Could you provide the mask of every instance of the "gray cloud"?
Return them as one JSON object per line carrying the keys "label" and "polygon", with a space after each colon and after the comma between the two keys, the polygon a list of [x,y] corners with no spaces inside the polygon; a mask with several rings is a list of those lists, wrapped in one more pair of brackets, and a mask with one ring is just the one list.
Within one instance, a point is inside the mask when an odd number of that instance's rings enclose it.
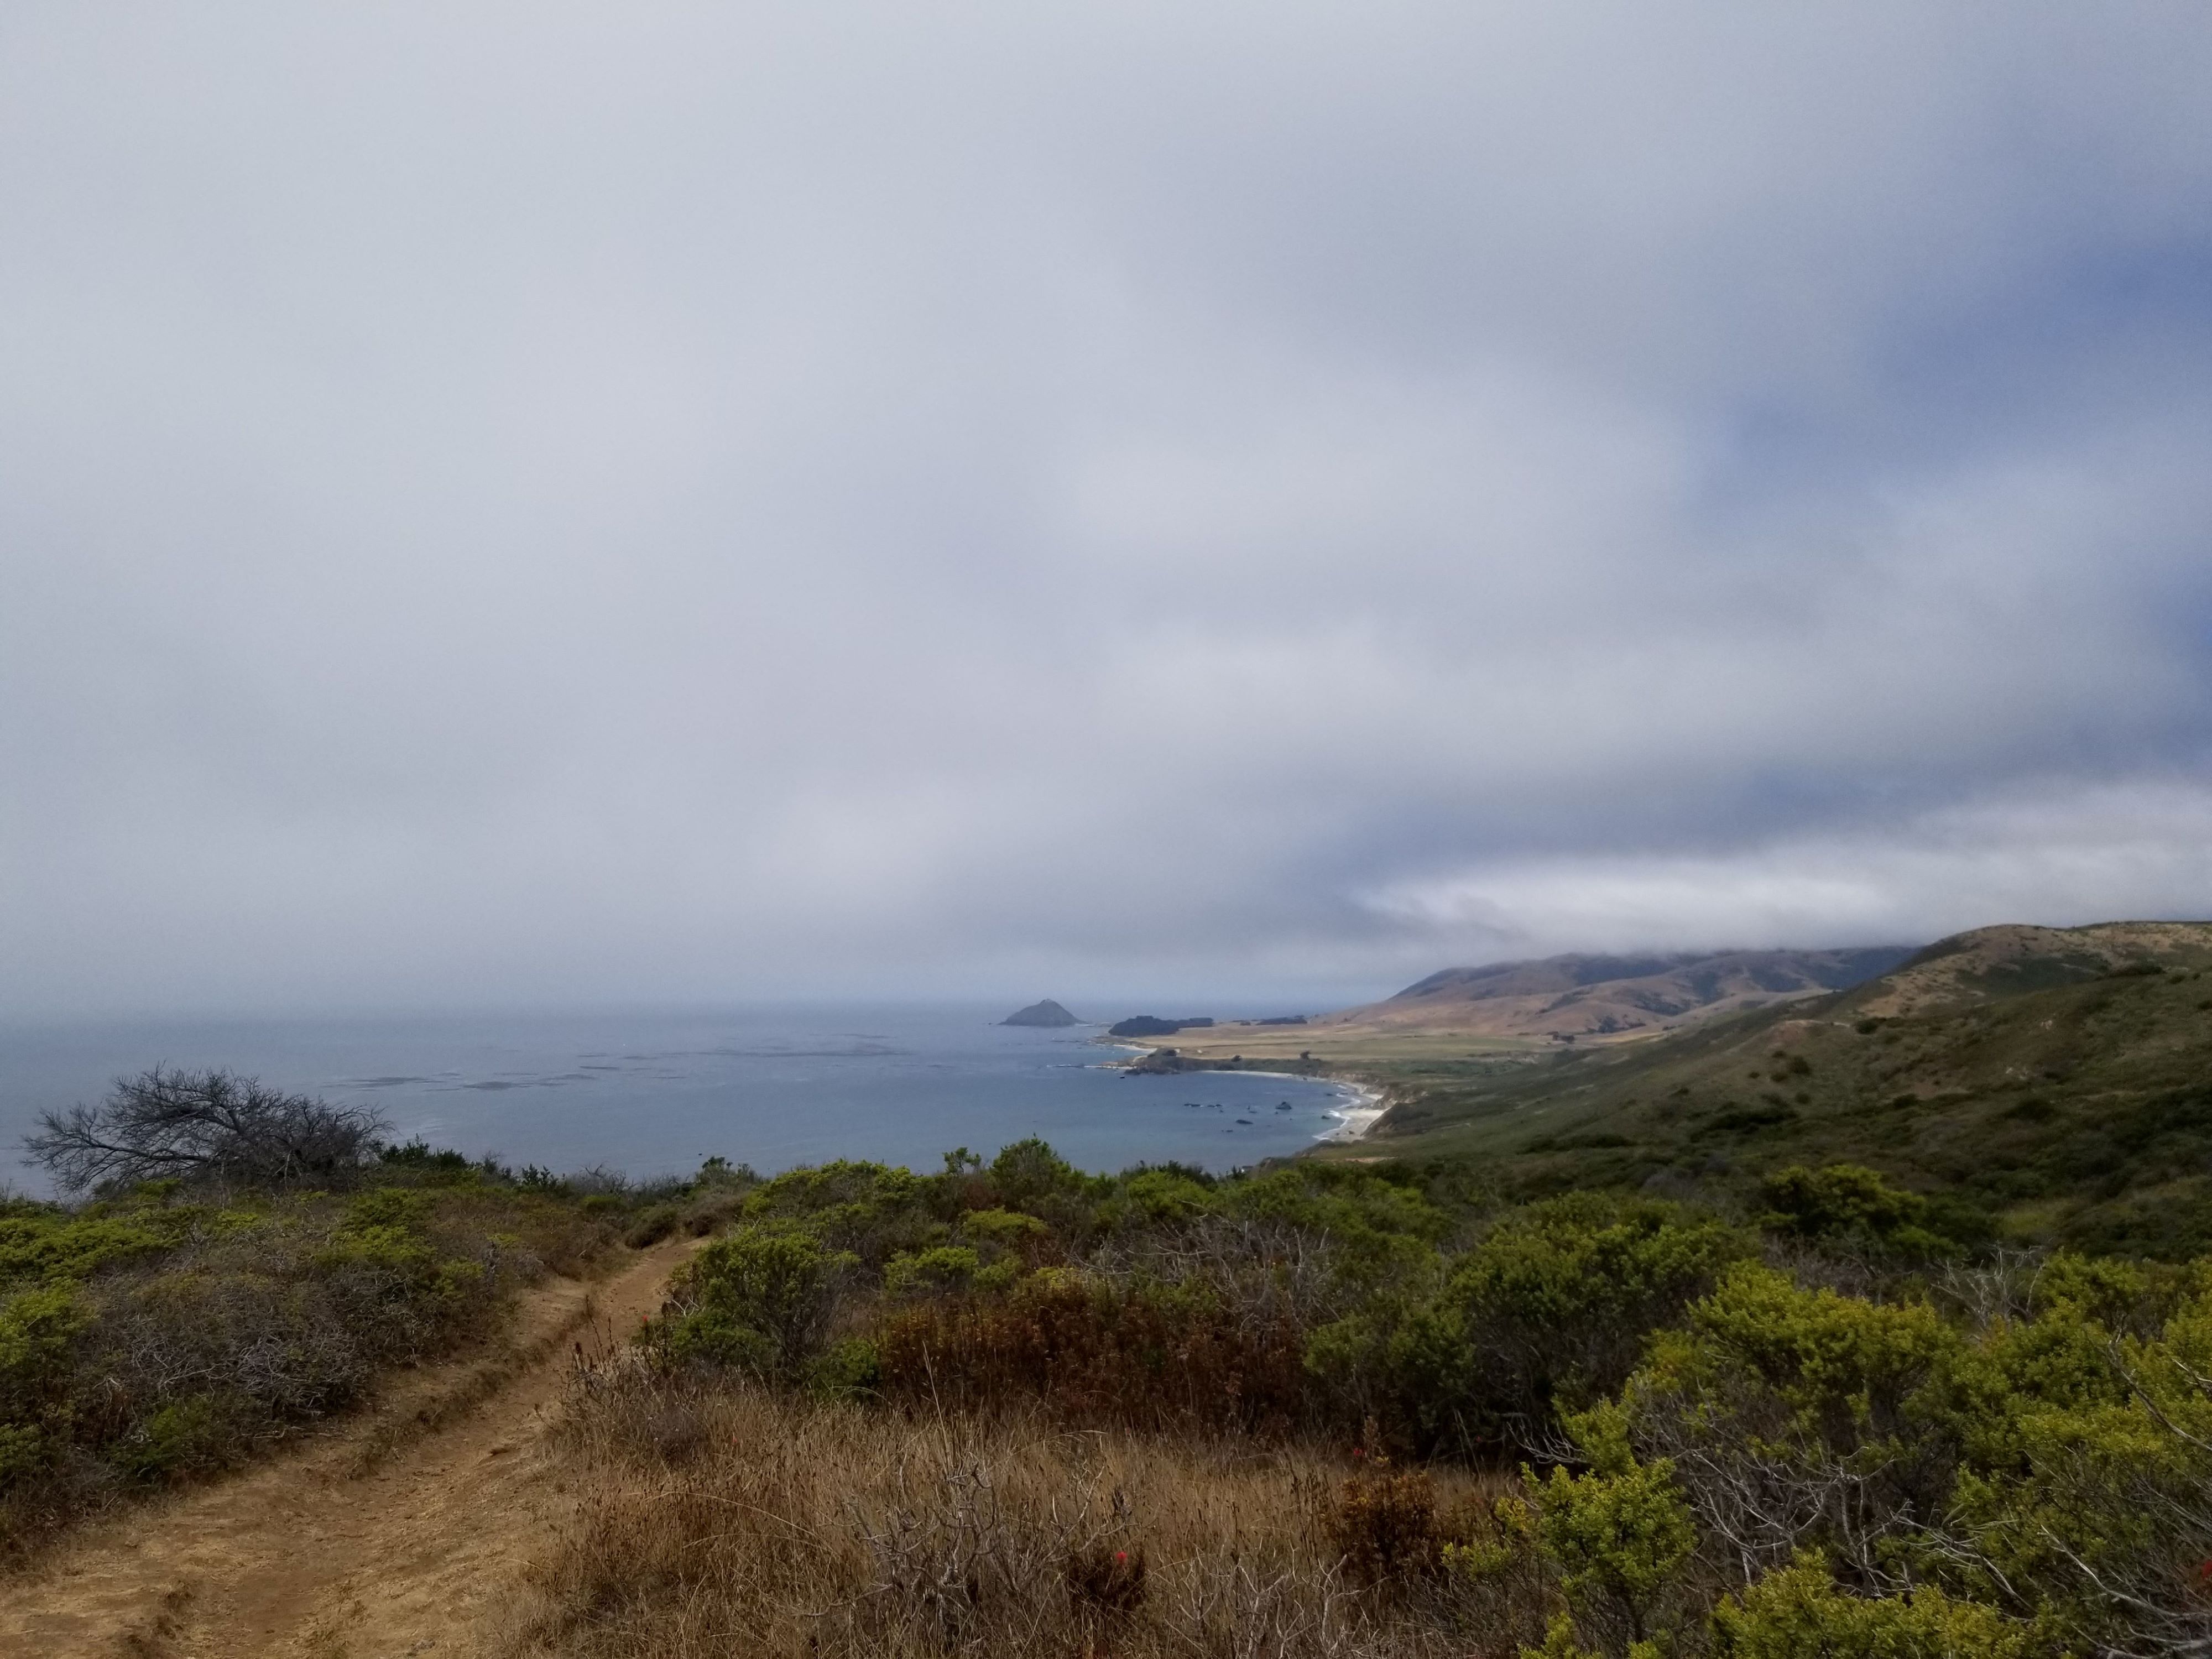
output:
{"label": "gray cloud", "polygon": [[1461,957],[1615,944],[1840,942],[2008,920],[2205,911],[2212,659],[2212,20],[2189,4],[1938,13],[1921,6],[1489,8],[1407,6],[392,8],[351,17],[220,4],[166,18],[94,6],[15,8],[0,41],[0,989],[15,1009],[1054,989],[1344,994]]}

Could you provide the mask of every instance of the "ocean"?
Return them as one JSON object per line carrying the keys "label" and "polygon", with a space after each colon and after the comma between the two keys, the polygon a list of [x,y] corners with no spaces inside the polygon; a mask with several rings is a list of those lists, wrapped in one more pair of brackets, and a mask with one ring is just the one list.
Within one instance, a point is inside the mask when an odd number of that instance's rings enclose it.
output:
{"label": "ocean", "polygon": [[390,1123],[389,1136],[567,1172],[602,1165],[640,1178],[690,1171],[711,1155],[770,1172],[842,1157],[934,1169],[957,1146],[988,1157],[1009,1142],[1039,1135],[1078,1167],[1100,1172],[1172,1158],[1219,1172],[1298,1150],[1340,1128],[1356,1096],[1344,1085],[1254,1073],[1129,1077],[1105,1064],[1121,1052],[1097,1043],[1098,1027],[1039,1030],[995,1024],[1006,1010],[908,1006],[364,1018],[0,1024],[0,1172],[19,1192],[46,1192],[38,1171],[20,1166],[20,1142],[41,1110],[100,1098],[114,1079],[155,1066],[225,1066],[280,1087],[376,1108]]}

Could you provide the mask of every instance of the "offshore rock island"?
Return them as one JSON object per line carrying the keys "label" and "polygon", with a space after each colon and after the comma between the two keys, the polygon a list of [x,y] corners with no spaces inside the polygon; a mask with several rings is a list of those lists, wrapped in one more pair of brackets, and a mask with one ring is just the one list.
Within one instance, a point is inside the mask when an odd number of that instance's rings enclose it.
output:
{"label": "offshore rock island", "polygon": [[1001,1026],[1063,1029],[1080,1023],[1077,1017],[1055,1000],[1046,999],[1020,1009],[1000,1022]]}

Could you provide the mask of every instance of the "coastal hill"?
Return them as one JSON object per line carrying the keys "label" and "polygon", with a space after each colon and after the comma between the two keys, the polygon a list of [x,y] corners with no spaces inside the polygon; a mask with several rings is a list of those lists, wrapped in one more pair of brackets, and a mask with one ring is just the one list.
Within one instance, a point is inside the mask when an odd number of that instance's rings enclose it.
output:
{"label": "coastal hill", "polygon": [[1458,1057],[1359,1063],[1360,1072],[1386,1085],[1394,1107],[1355,1156],[1474,1157],[1517,1190],[1624,1185],[1668,1194],[1735,1186],[1786,1165],[1850,1161],[1968,1208],[2003,1238],[2168,1255],[2212,1246],[2212,923],[2121,922],[2063,929],[2006,925],[1955,935],[1855,988],[1717,1018],[1638,1043],[1510,1054],[1469,1046]]}
{"label": "coastal hill", "polygon": [[1073,1013],[1055,1000],[1047,999],[1020,1009],[1000,1023],[1003,1025],[1015,1027],[1063,1028],[1081,1023]]}
{"label": "coastal hill", "polygon": [[1617,956],[1578,954],[1441,970],[1382,1000],[1320,1016],[1283,1019],[1224,1021],[1194,1034],[1191,1022],[1159,1022],[1127,1034],[1173,1037],[1186,1061],[1306,1058],[1358,1066],[1383,1061],[1632,1042],[1717,1018],[1848,989],[1897,968],[1914,956],[1915,946],[1896,945],[1850,949],[1747,951]]}
{"label": "coastal hill", "polygon": [[1346,1028],[1503,1037],[1576,1038],[1645,1036],[1717,1016],[1850,988],[1899,966],[1914,953],[1911,945],[1844,950],[1733,951],[1636,956],[1571,955],[1439,971],[1381,1002],[1346,1010],[1311,1022],[1316,1038]]}

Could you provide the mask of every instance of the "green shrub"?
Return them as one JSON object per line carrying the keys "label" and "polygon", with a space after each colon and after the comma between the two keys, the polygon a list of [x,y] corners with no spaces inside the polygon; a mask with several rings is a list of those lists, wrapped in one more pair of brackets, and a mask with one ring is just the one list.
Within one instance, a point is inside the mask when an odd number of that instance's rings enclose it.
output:
{"label": "green shrub", "polygon": [[130,1477],[144,1482],[173,1480],[221,1468],[236,1437],[218,1401],[202,1394],[163,1405],[115,1445],[109,1456],[118,1468]]}
{"label": "green shrub", "polygon": [[1673,1456],[1692,1509],[1716,1534],[1737,1537],[1776,1565],[1805,1545],[1832,1548],[1856,1571],[1872,1576],[1897,1540],[1942,1510],[1957,1455],[1955,1381],[1967,1368],[1967,1340],[1926,1304],[1881,1304],[1822,1288],[1807,1291],[1779,1271],[1745,1263],[1688,1309],[1685,1328],[1654,1335],[1647,1360],[1623,1390],[1625,1433],[1643,1455]]}
{"label": "green shrub", "polygon": [[186,1232],[198,1212],[170,1213],[137,1212],[72,1214],[46,1207],[0,1217],[0,1285],[27,1279],[83,1278],[106,1267],[170,1249]]}
{"label": "green shrub", "polygon": [[850,1337],[832,1344],[808,1369],[807,1386],[817,1397],[831,1400],[850,1400],[872,1397],[878,1392],[882,1379],[882,1358],[875,1342],[866,1337]]}
{"label": "green shrub", "polygon": [[1927,1226],[1930,1206],[1926,1198],[1890,1187],[1876,1171],[1856,1164],[1831,1164],[1816,1171],[1802,1165],[1791,1166],[1765,1178],[1760,1190],[1768,1209],[1759,1219],[1769,1230],[1797,1238],[1851,1245],[1909,1260],[1923,1260],[1948,1253],[1951,1247]]}
{"label": "green shrub", "polygon": [[1139,1227],[1169,1227],[1194,1219],[1209,1208],[1210,1197],[1206,1188],[1180,1172],[1164,1170],[1144,1170],[1124,1180],[1115,1197],[1106,1205],[1103,1218],[1109,1227],[1126,1223]]}
{"label": "green shrub", "polygon": [[946,1218],[933,1214],[932,1203],[942,1190],[908,1170],[878,1164],[842,1160],[822,1166],[790,1171],[762,1184],[747,1196],[742,1212],[749,1224],[778,1223],[805,1230],[834,1251],[850,1254],[872,1268],[881,1268],[894,1255],[926,1247],[931,1228]]}
{"label": "green shrub", "polygon": [[[1544,1641],[1540,1647],[1522,1646],[1519,1650],[1519,1659],[1610,1659],[1602,1650],[1585,1650],[1577,1641],[1575,1622],[1569,1614],[1560,1613],[1550,1621]],[[1627,1659],[1662,1659],[1662,1649],[1654,1642],[1632,1643],[1627,1652]]]}
{"label": "green shrub", "polygon": [[2030,1650],[2027,1632],[1988,1607],[1949,1598],[1940,1589],[1924,1588],[1908,1596],[1860,1597],[1839,1592],[1826,1566],[1816,1559],[1804,1559],[1770,1572],[1738,1595],[1723,1599],[1712,1615],[1712,1644],[1717,1659],[2023,1659]]}
{"label": "green shrub", "polygon": [[76,1287],[64,1282],[20,1291],[0,1304],[0,1419],[18,1425],[42,1423],[65,1413],[72,1379],[73,1351],[91,1320],[91,1312]]}
{"label": "green shrub", "polygon": [[[427,1185],[466,1186],[482,1184],[483,1168],[463,1154],[449,1149],[434,1149],[419,1137],[405,1144],[382,1146],[379,1152],[379,1163],[385,1172],[403,1176]],[[550,1184],[551,1179],[545,1172],[533,1169],[524,1171],[526,1184]]]}
{"label": "green shrub", "polygon": [[1442,1449],[1470,1452],[1494,1437],[1493,1422],[1483,1407],[1474,1346],[1462,1305],[1451,1298],[1415,1293],[1377,1296],[1360,1312],[1316,1328],[1306,1340],[1304,1361],[1308,1371],[1326,1384],[1345,1418],[1355,1421],[1376,1420],[1389,1442],[1425,1455]]}
{"label": "green shrub", "polygon": [[1325,1243],[1338,1273],[1349,1285],[1371,1288],[1408,1271],[1419,1272],[1434,1263],[1435,1244],[1450,1231],[1450,1219],[1411,1185],[1352,1166],[1310,1163],[1224,1185],[1210,1196],[1210,1207],[1235,1218],[1273,1222]]}
{"label": "green shrub", "polygon": [[2212,1613],[2203,1564],[2212,1554],[2212,1297],[2185,1301],[2154,1336],[2115,1338],[2078,1301],[2058,1300],[2031,1323],[1995,1332],[1959,1392],[1964,1461],[1949,1509],[1954,1542],[1945,1565],[1956,1586],[1989,1599],[2023,1601],[2055,1631],[2085,1649],[2122,1649],[2154,1630],[2174,1652],[2212,1642]]}
{"label": "green shrub", "polygon": [[794,1229],[753,1223],[708,1244],[678,1273],[672,1283],[672,1311],[648,1327],[645,1340],[665,1361],[726,1366],[771,1376],[796,1378],[819,1350],[842,1285],[860,1263],[851,1253],[830,1250],[811,1235]]}
{"label": "green shrub", "polygon": [[1695,1546],[1696,1535],[1687,1504],[1673,1480],[1673,1464],[1661,1458],[1642,1465],[1629,1459],[1613,1469],[1576,1474],[1556,1468],[1538,1492],[1538,1534],[1544,1553],[1557,1568],[1562,1589],[1579,1617],[1612,1636],[1611,1651],[1622,1652],[1655,1633],[1655,1616],[1675,1589],[1680,1573]]}
{"label": "green shrub", "polygon": [[887,1294],[896,1297],[931,1294],[970,1286],[982,1264],[976,1250],[966,1246],[939,1246],[915,1254],[902,1254],[892,1258],[884,1269],[884,1282]]}
{"label": "green shrub", "polygon": [[0,1492],[21,1485],[44,1471],[52,1461],[55,1447],[44,1430],[33,1423],[0,1423]]}
{"label": "green shrub", "polygon": [[1050,1229],[1036,1217],[1001,1208],[968,1212],[960,1218],[960,1231],[972,1240],[1006,1247],[1018,1247],[1049,1236]]}
{"label": "green shrub", "polygon": [[1620,1387],[1637,1361],[1646,1333],[1668,1323],[1729,1265],[1748,1254],[1750,1241],[1717,1220],[1662,1202],[1575,1194],[1529,1206],[1503,1218],[1456,1267],[1444,1296],[1459,1308],[1470,1349],[1464,1412],[1485,1437],[1536,1449],[1559,1413],[1587,1404]]}
{"label": "green shrub", "polygon": [[1057,1199],[1077,1197],[1085,1189],[1085,1179],[1040,1139],[1033,1137],[1004,1147],[989,1166],[990,1183],[1007,1208],[1032,1209]]}
{"label": "green shrub", "polygon": [[346,1226],[356,1230],[391,1229],[409,1232],[420,1231],[435,1211],[439,1201],[436,1193],[401,1187],[386,1187],[372,1189],[354,1198],[346,1207]]}

